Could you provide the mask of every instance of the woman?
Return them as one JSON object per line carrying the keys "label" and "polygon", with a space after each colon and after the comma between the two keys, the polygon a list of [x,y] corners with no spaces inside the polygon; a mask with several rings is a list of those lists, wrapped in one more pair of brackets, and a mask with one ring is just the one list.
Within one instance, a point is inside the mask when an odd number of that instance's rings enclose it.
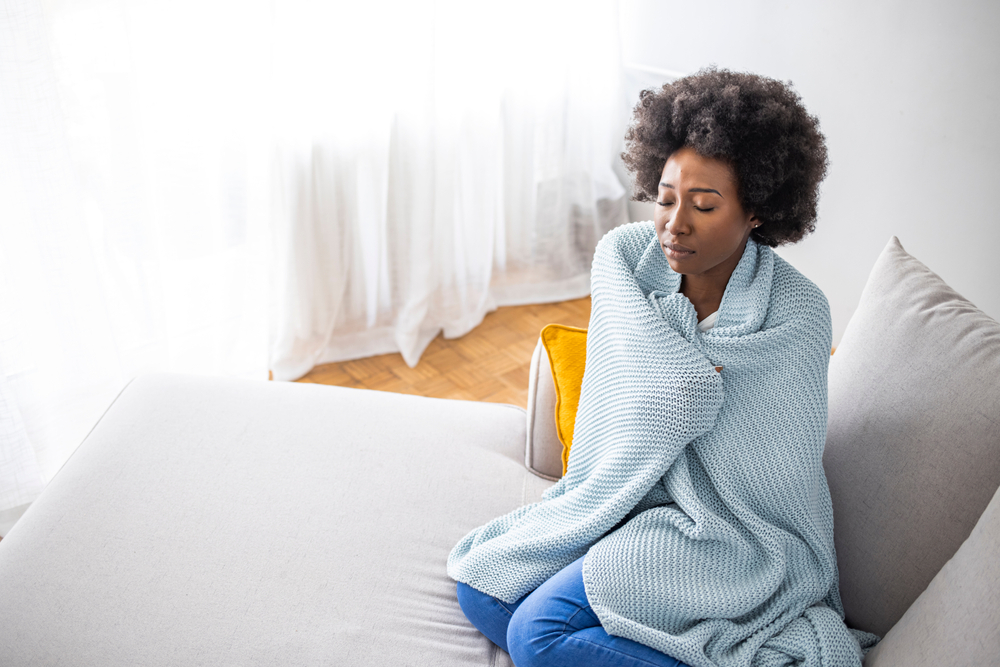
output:
{"label": "woman", "polygon": [[464,612],[485,635],[510,653],[517,666],[612,666],[860,665],[862,652],[878,639],[844,627],[832,534],[832,510],[821,461],[826,429],[826,386],[831,334],[829,307],[822,292],[770,249],[800,239],[815,228],[818,187],[826,171],[825,141],[795,93],[779,81],[711,68],[642,95],[626,138],[625,164],[636,174],[636,198],[656,201],[655,222],[624,225],[603,238],[595,254],[586,370],[566,476],[543,494],[544,501],[520,508],[471,532],[454,549],[447,562]]}

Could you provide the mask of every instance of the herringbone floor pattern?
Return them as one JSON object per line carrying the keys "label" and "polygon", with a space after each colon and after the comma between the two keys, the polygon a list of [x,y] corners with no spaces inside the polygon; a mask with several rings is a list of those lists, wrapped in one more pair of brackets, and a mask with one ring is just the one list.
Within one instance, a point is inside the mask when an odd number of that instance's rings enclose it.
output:
{"label": "herringbone floor pattern", "polygon": [[590,314],[590,297],[566,302],[508,307],[503,307],[487,315],[479,326],[461,338],[446,340],[439,335],[429,346],[415,368],[409,368],[398,353],[318,366],[298,381],[405,393],[434,397],[508,403],[526,407],[530,361],[541,328],[551,322],[587,328]]}

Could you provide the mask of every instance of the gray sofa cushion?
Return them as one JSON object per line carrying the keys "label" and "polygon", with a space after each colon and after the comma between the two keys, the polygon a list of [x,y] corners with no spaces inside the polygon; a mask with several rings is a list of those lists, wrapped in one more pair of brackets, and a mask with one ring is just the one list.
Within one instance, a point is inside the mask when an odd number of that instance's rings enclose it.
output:
{"label": "gray sofa cushion", "polygon": [[894,236],[876,262],[857,309],[830,364],[829,433],[824,460],[834,504],[835,536],[843,600],[849,625],[884,636],[968,536],[1000,483],[1000,324],[985,315],[904,250]]}
{"label": "gray sofa cushion", "polygon": [[444,566],[451,547],[469,530],[524,503],[536,501],[550,484],[524,469],[525,413],[514,406],[433,399],[331,387],[153,375],[132,382],[0,546],[0,660],[5,666],[230,665],[509,665],[509,659],[468,623],[460,609]]}
{"label": "gray sofa cushion", "polygon": [[1000,663],[1000,491],[998,491],[968,538],[886,636],[866,657],[864,667],[981,667]]}

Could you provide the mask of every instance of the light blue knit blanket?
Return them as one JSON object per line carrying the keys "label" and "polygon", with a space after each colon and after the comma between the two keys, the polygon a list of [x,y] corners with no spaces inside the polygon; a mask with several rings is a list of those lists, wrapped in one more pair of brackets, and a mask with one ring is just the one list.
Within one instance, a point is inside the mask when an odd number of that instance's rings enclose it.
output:
{"label": "light blue knit blanket", "polygon": [[827,373],[831,341],[830,309],[823,292],[770,249],[750,240],[726,288],[715,327],[704,334],[697,329],[697,314],[664,256],[651,223],[635,223],[612,230],[600,243],[594,257],[586,368],[567,474],[543,494],[544,501],[525,506],[470,532],[450,553],[447,572],[453,578],[509,603],[521,598],[584,553],[584,583],[591,606],[608,633],[644,643],[695,667],[777,666],[856,667],[876,636],[846,629],[838,588],[831,501],[821,462],[827,423]]}

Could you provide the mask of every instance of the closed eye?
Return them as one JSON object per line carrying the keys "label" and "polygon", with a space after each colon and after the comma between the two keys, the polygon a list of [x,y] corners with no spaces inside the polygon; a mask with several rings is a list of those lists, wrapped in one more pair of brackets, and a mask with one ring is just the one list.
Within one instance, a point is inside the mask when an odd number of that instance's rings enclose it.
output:
{"label": "closed eye", "polygon": [[[702,207],[693,206],[694,209],[700,212],[708,212],[713,211],[716,207],[700,208]],[[675,202],[655,202],[660,206],[667,207],[672,206]]]}

